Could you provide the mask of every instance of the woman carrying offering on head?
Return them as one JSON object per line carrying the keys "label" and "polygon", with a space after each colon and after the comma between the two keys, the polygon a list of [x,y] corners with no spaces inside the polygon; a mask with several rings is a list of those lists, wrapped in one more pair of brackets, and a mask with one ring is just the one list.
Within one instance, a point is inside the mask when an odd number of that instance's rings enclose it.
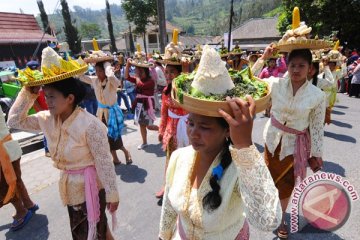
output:
{"label": "woman carrying offering on head", "polygon": [[[165,65],[165,76],[167,84],[162,93],[161,119],[160,123],[158,140],[162,143],[162,148],[166,153],[165,174],[171,154],[178,148],[188,146],[189,142],[186,132],[186,122],[188,115],[187,111],[178,106],[171,97],[172,85],[175,78],[181,74],[182,70],[186,71],[186,63],[179,58],[177,58],[183,54],[181,52],[182,48],[179,48],[179,52],[169,53],[169,49],[172,43],[174,47],[182,44],[178,42],[175,46],[172,41],[165,49],[165,54],[162,61]],[[160,199],[157,205],[162,205],[162,199],[164,192],[164,187],[155,195]]]}
{"label": "woman carrying offering on head", "polygon": [[[325,94],[318,88],[313,85],[307,78],[311,70],[312,56],[311,52],[308,48],[316,46],[320,48],[329,46],[326,42],[313,40],[307,40],[305,36],[301,34],[288,40],[285,35],[276,47],[280,51],[290,51],[288,58],[288,76],[284,78],[276,78],[272,77],[266,80],[271,84],[271,92],[272,106],[270,114],[271,116],[265,126],[264,132],[265,146],[264,157],[276,186],[278,188],[283,212],[283,216],[281,224],[277,232],[279,238],[288,238],[288,231],[285,219],[285,212],[287,208],[289,199],[296,183],[303,180],[306,176],[306,168],[308,164],[314,172],[319,170],[322,166],[323,143],[324,131],[325,103]],[[271,45],[265,49],[265,53],[255,64],[252,70],[255,71],[263,66],[265,60],[269,58],[275,51]],[[304,25],[295,27],[289,34],[290,35],[297,31],[298,27],[302,27],[304,34],[308,34],[311,29]]]}
{"label": "woman carrying offering on head", "polygon": [[113,159],[114,164],[120,164],[121,162],[116,154],[116,150],[122,150],[125,156],[126,164],[132,164],[132,159],[130,153],[125,147],[121,136],[122,132],[124,117],[120,107],[117,101],[118,99],[117,90],[121,83],[119,79],[115,77],[114,70],[109,61],[110,60],[104,61],[101,59],[106,59],[106,55],[101,51],[96,51],[97,55],[93,52],[94,57],[91,59],[95,62],[96,76],[81,75],[79,79],[84,82],[89,84],[93,87],[98,103],[98,107],[96,115],[108,128],[108,140],[110,145],[110,149]]}
{"label": "woman carrying offering on head", "polygon": [[[281,212],[278,194],[265,163],[257,149],[252,143],[252,134],[253,118],[255,114],[255,104],[252,98],[248,96],[247,101],[236,98],[227,98],[227,103],[231,109],[228,113],[221,109],[203,116],[193,109],[207,109],[207,104],[192,106],[179,103],[189,114],[187,125],[187,132],[191,146],[177,149],[171,156],[166,175],[166,180],[160,224],[159,238],[164,240],[173,239],[249,239],[249,227],[247,221],[260,229],[269,230],[276,228],[280,222]],[[225,86],[224,93],[234,86],[225,66],[217,52],[209,47],[205,46],[198,70],[191,85],[196,90],[203,93],[208,92],[212,93],[218,90],[216,86],[221,82]],[[209,70],[214,74],[208,75]],[[212,117],[215,113],[219,117]]]}
{"label": "woman carrying offering on head", "polygon": [[[78,106],[85,94],[84,86],[76,79],[72,77],[87,71],[87,65],[82,61],[64,60],[48,47],[43,50],[42,59],[42,70],[45,78],[36,81],[32,80],[26,83],[27,87],[23,87],[9,113],[8,125],[14,128],[43,132],[47,139],[49,150],[55,167],[61,170],[59,185],[60,194],[63,204],[67,206],[68,210],[71,230],[73,239],[112,239],[111,233],[108,227],[105,211],[106,207],[115,217],[119,202],[119,198],[114,167],[107,138],[107,130],[104,124],[92,115]],[[27,113],[36,99],[41,85],[43,85],[46,100],[49,110],[39,112],[28,117]],[[54,74],[55,70],[59,74]]]}
{"label": "woman carrying offering on head", "polygon": [[[136,91],[137,93],[135,102],[133,104],[133,108],[135,109],[135,121],[140,125],[140,129],[142,140],[142,144],[138,145],[138,150],[144,149],[148,146],[147,139],[147,130],[158,131],[158,126],[154,125],[154,121],[156,120],[155,111],[154,93],[155,89],[155,82],[151,77],[149,68],[154,66],[152,64],[147,62],[145,57],[141,50],[138,44],[138,51],[134,59],[129,58],[126,65],[125,72],[125,79],[131,82],[136,84]],[[131,65],[135,65],[135,76],[130,76],[129,71]],[[141,112],[137,114],[136,112]]]}

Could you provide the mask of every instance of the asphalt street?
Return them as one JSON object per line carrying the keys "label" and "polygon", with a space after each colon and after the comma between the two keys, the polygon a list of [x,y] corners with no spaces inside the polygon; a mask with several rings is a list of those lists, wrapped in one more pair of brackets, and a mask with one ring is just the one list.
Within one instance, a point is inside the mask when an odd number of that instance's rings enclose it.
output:
{"label": "asphalt street", "polygon": [[[129,166],[123,164],[116,167],[116,171],[121,200],[117,215],[120,227],[114,231],[114,239],[157,239],[161,207],[157,205],[155,194],[160,188],[163,182],[165,155],[158,142],[156,132],[148,132],[149,147],[144,150],[137,150],[137,146],[141,143],[140,133],[137,126],[133,126],[133,121],[127,120],[123,140],[125,145],[131,152],[134,164]],[[59,177],[59,171],[53,167],[50,159],[45,157],[43,149],[24,155],[22,159],[23,178],[32,198],[41,207],[38,212],[22,230],[15,232],[9,230],[14,210],[12,206],[8,205],[0,209],[0,239],[17,240],[41,240],[45,239],[64,240],[71,239],[70,229],[66,207],[62,205],[59,195],[57,181]],[[360,162],[360,99],[351,98],[342,94],[338,94],[339,100],[332,113],[333,123],[325,128],[324,155],[324,167],[323,171],[336,173],[347,179],[360,194],[359,160]],[[289,239],[323,239],[344,239],[349,240],[360,239],[360,201],[354,201],[352,205],[350,216],[344,226],[333,232],[320,231],[308,225],[299,232],[290,235]],[[253,135],[253,139],[259,150],[263,151],[263,142],[262,135],[264,124],[268,119],[258,114],[255,120]],[[263,232],[251,227],[250,239],[260,240],[269,239],[277,239],[273,232]],[[123,152],[118,152],[119,157],[124,162]]]}

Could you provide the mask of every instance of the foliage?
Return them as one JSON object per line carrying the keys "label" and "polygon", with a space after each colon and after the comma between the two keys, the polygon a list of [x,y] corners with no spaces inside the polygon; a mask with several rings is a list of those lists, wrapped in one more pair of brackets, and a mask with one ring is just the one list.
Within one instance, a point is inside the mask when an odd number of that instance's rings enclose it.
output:
{"label": "foliage", "polygon": [[64,23],[64,30],[66,38],[66,40],[72,53],[76,54],[81,52],[81,38],[75,25],[76,21],[77,20],[72,21],[71,18],[70,12],[66,0],[61,0],[62,12]]}
{"label": "foliage", "polygon": [[110,6],[108,0],[106,0],[106,8],[108,27],[109,34],[111,42],[111,52],[117,52],[117,49],[114,35],[113,30],[112,18],[111,17]]}
{"label": "foliage", "polygon": [[350,47],[359,46],[360,38],[359,27],[360,29],[360,1],[356,0],[319,0],[315,1],[311,0],[295,0],[289,1],[283,0],[284,13],[281,17],[279,23],[279,29],[282,33],[286,30],[292,19],[292,11],[295,6],[298,6],[300,10],[301,21],[305,21],[307,25],[311,26],[313,29],[312,34],[320,37],[329,35],[338,30],[337,36],[340,40],[342,44],[347,43]]}
{"label": "foliage", "polygon": [[[122,1],[122,8],[124,9],[127,20],[134,23],[135,26],[134,33],[143,34],[141,35],[145,36],[146,30],[146,26],[150,23],[154,23],[157,15],[157,7],[156,0],[126,0]],[[146,51],[145,37],[143,37],[144,42],[145,50]]]}
{"label": "foliage", "polygon": [[49,23],[48,17],[44,7],[44,5],[42,1],[43,0],[38,0],[37,2],[40,13],[40,17],[42,22],[44,32],[45,32],[50,35],[51,35],[51,29]]}
{"label": "foliage", "polygon": [[93,38],[100,38],[101,34],[101,30],[99,25],[95,23],[90,23],[83,22],[80,26],[80,30],[82,38],[85,39],[89,40]]}

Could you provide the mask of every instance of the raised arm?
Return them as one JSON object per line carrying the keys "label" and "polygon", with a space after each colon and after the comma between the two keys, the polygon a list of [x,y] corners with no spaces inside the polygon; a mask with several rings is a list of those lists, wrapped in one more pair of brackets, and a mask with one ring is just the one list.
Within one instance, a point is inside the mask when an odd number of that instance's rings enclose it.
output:
{"label": "raised arm", "polygon": [[254,145],[247,148],[240,149],[240,150],[230,147],[232,158],[238,170],[238,191],[240,194],[245,205],[246,217],[252,225],[262,230],[267,231],[273,230],[280,224],[282,215],[281,207],[277,189],[274,184],[274,182],[266,165],[264,160]]}
{"label": "raised arm", "polygon": [[105,74],[107,78],[110,83],[114,88],[118,88],[119,87],[121,83],[119,79],[115,76],[114,71],[110,63],[109,62],[105,62],[104,64]]}
{"label": "raised arm", "polygon": [[27,130],[31,130],[40,131],[39,119],[43,114],[45,112],[40,112],[36,114],[28,116],[28,111],[30,110],[38,96],[38,88],[33,92],[35,93],[29,92],[34,90],[34,88],[27,88],[23,87],[20,92],[14,103],[9,111],[8,122],[9,127],[17,129]]}
{"label": "raised arm", "polygon": [[84,74],[79,76],[78,76],[80,81],[84,82],[91,85],[93,84],[94,80],[96,80],[97,77],[93,76],[89,76]]}

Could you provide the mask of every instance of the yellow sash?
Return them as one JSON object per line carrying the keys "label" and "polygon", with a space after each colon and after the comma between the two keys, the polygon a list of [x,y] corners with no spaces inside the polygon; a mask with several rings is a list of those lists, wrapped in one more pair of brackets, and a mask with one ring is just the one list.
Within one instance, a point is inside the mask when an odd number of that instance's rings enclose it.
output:
{"label": "yellow sash", "polygon": [[11,161],[9,156],[4,146],[4,143],[12,140],[12,138],[10,134],[9,134],[0,140],[0,168],[1,168],[8,186],[9,186],[8,191],[3,201],[4,205],[8,203],[14,196],[16,188],[16,182],[17,178]]}

